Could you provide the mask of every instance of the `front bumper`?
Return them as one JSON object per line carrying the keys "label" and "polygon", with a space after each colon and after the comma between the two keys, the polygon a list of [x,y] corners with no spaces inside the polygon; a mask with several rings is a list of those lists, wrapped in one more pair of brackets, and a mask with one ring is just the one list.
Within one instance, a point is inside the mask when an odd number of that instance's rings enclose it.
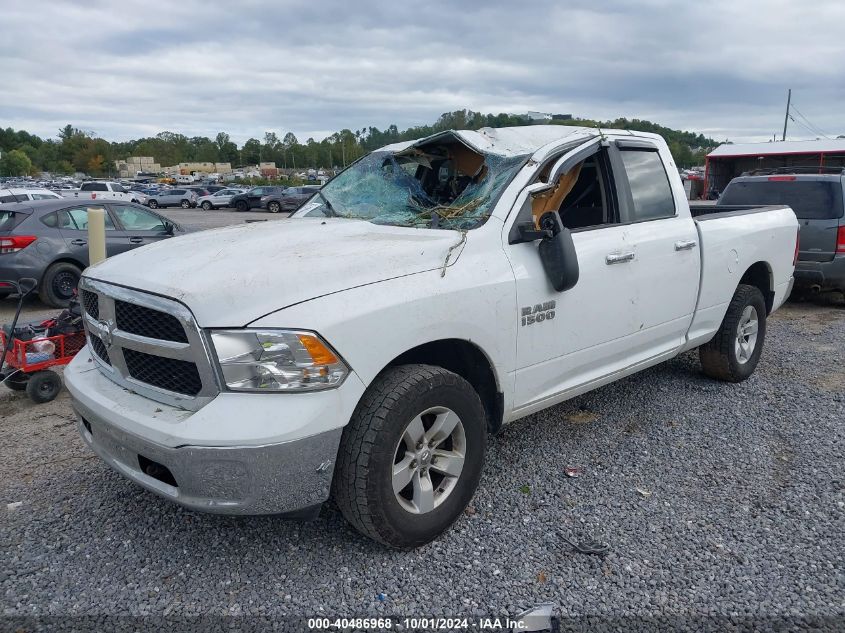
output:
{"label": "front bumper", "polygon": [[297,441],[260,446],[206,447],[197,446],[167,447],[120,430],[75,401],[79,432],[86,444],[114,470],[148,490],[191,509],[219,514],[276,514],[293,513],[320,506],[328,497],[341,428]]}
{"label": "front bumper", "polygon": [[798,261],[794,274],[796,286],[803,289],[817,287],[821,290],[838,290],[845,291],[845,256],[839,255],[826,262]]}
{"label": "front bumper", "polygon": [[321,392],[297,394],[255,394],[223,392],[197,411],[187,411],[143,397],[112,382],[97,369],[86,346],[66,368],[64,375],[79,422],[79,431],[86,444],[117,472],[151,491],[184,506],[201,511],[228,514],[287,514],[318,506],[327,499],[342,431],[365,387],[353,372],[339,388]]}

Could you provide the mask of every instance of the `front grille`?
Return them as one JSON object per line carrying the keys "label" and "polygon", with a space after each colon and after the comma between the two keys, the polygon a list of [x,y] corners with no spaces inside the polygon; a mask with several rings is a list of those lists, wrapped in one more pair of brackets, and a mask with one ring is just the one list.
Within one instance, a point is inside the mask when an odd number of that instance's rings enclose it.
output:
{"label": "front grille", "polygon": [[196,364],[186,361],[151,355],[124,347],[123,354],[129,375],[136,380],[170,391],[195,397],[202,390],[202,382]]}
{"label": "front grille", "polygon": [[188,343],[188,338],[182,325],[177,318],[170,314],[128,302],[117,300],[115,304],[115,312],[116,324],[119,329],[130,333],[150,338],[184,343]]}
{"label": "front grille", "polygon": [[80,283],[80,300],[85,310],[84,321],[91,355],[103,375],[124,388],[156,401],[187,410],[197,411],[218,394],[219,390],[203,336],[190,310],[176,300],[83,277]]}
{"label": "front grille", "polygon": [[81,290],[81,298],[84,309],[86,313],[96,320],[99,320],[99,304],[98,295],[92,292],[85,290]]}
{"label": "front grille", "polygon": [[90,335],[90,340],[91,346],[97,356],[104,362],[109,365],[111,365],[111,361],[108,354],[107,350],[101,339],[97,335]]}

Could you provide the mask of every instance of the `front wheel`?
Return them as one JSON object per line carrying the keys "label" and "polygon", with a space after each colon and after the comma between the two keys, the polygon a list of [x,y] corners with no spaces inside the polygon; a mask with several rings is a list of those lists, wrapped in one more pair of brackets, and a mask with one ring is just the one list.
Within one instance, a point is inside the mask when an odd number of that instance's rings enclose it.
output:
{"label": "front wheel", "polygon": [[239,212],[246,212],[249,208],[247,203],[242,200],[238,200],[235,205],[235,209]]}
{"label": "front wheel", "polygon": [[734,294],[720,328],[712,340],[699,348],[699,355],[704,373],[710,377],[729,382],[741,382],[751,376],[757,366],[763,347],[766,329],[766,306],[764,298],[759,289],[753,286],[740,284]]}
{"label": "front wheel", "polygon": [[159,207],[159,205],[156,200],[152,199],[148,201],[148,205],[150,209],[155,209]]}
{"label": "front wheel", "polygon": [[212,209],[212,204],[208,201],[203,201],[201,205],[201,207],[204,211],[208,211]]}
{"label": "front wheel", "polygon": [[191,206],[191,205],[190,201],[186,200],[182,200],[180,204],[181,208],[185,209],[189,209]]}
{"label": "front wheel", "polygon": [[272,213],[278,213],[281,209],[280,203],[275,201],[272,201],[268,203],[268,211]]}
{"label": "front wheel", "polygon": [[390,368],[380,375],[368,389],[343,432],[333,484],[334,497],[345,518],[361,533],[394,548],[409,549],[428,543],[447,530],[468,505],[479,483],[486,447],[486,418],[481,400],[471,385],[461,377],[440,367],[424,365],[404,365]]}

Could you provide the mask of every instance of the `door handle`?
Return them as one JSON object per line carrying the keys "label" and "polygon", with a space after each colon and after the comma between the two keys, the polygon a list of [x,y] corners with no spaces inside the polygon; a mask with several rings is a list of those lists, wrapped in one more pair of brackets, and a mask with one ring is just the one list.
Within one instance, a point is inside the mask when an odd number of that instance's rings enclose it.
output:
{"label": "door handle", "polygon": [[698,243],[694,240],[683,240],[675,242],[674,247],[676,251],[687,250],[694,248]]}
{"label": "door handle", "polygon": [[82,239],[75,239],[71,241],[72,246],[73,245],[79,246],[83,246],[87,245],[87,241]]}
{"label": "door handle", "polygon": [[141,237],[130,237],[129,240],[130,243],[134,243],[138,244],[143,242],[143,238]]}
{"label": "door handle", "polygon": [[618,264],[628,262],[634,260],[636,254],[632,251],[627,252],[619,252],[611,253],[606,255],[606,264],[609,265]]}

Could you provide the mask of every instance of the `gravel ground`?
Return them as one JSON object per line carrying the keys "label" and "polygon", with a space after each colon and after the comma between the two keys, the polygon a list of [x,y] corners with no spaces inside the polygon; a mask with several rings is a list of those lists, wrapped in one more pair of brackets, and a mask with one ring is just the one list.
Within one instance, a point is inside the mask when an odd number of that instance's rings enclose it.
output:
{"label": "gravel ground", "polygon": [[[389,551],[355,533],[331,506],[313,523],[284,522],[271,518],[227,518],[186,511],[129,483],[91,455],[76,434],[66,393],[51,404],[35,406],[17,393],[0,392],[4,438],[0,452],[0,593],[5,615],[319,615],[510,616],[539,603],[551,601],[562,615],[663,617],[682,623],[703,615],[724,617],[724,623],[778,617],[792,621],[787,629],[842,630],[845,626],[845,501],[842,472],[845,431],[845,309],[840,305],[789,304],[770,321],[763,359],[754,377],[736,386],[703,378],[694,352],[515,423],[491,440],[485,473],[471,508],[444,538],[411,553]],[[611,551],[603,558],[573,553],[562,537],[606,541]],[[633,619],[599,620],[612,628],[633,628]],[[566,466],[582,467],[581,477],[567,478]]]}

